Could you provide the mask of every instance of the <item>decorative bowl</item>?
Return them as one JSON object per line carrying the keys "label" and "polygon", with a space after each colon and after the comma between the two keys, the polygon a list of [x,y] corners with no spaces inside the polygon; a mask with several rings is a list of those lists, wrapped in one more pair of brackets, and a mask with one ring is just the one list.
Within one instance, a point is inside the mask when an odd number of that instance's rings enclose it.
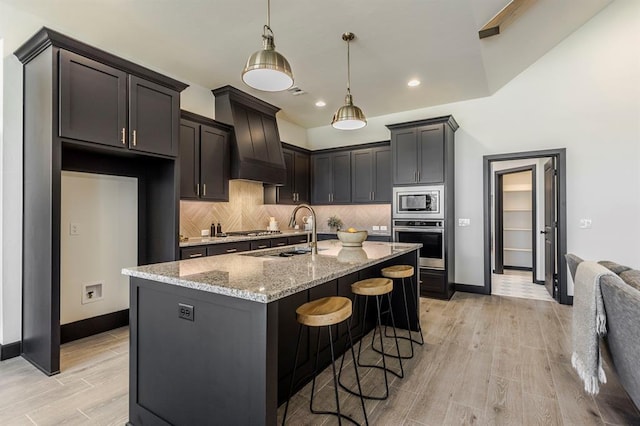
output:
{"label": "decorative bowl", "polygon": [[361,247],[363,241],[367,239],[368,234],[366,230],[361,231],[352,232],[342,231],[337,231],[337,237],[341,242],[343,247]]}

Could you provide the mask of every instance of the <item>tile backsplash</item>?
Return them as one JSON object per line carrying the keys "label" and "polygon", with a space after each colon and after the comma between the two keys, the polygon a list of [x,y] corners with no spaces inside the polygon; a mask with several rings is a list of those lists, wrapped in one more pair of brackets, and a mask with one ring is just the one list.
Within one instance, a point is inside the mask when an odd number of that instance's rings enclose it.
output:
{"label": "tile backsplash", "polygon": [[[260,229],[266,229],[269,222],[269,217],[275,217],[279,224],[281,230],[288,229],[288,221],[294,206],[288,205],[263,205],[263,187],[261,183],[241,180],[230,180],[229,185],[229,202],[214,202],[180,201],[180,234],[189,237],[199,237],[202,230],[209,230],[211,223],[221,223],[223,231],[234,231]],[[373,225],[385,225],[390,229],[391,217],[391,209],[389,204],[377,205],[345,205],[313,206],[317,216],[318,222],[317,227],[319,232],[328,231],[327,220],[332,214],[337,216],[344,222],[344,228],[352,227],[371,231]],[[297,215],[297,222],[302,229],[302,217],[310,213],[305,209],[301,209]]]}

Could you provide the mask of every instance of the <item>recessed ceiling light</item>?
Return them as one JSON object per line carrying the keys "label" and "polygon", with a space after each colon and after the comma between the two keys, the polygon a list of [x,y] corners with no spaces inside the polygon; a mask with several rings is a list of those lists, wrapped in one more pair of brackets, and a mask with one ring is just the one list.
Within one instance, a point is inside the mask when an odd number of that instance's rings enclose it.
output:
{"label": "recessed ceiling light", "polygon": [[319,100],[314,104],[318,107],[322,107],[326,106],[326,102],[322,101],[323,100]]}
{"label": "recessed ceiling light", "polygon": [[412,79],[406,84],[410,87],[415,87],[420,85],[421,84],[420,80],[416,79]]}

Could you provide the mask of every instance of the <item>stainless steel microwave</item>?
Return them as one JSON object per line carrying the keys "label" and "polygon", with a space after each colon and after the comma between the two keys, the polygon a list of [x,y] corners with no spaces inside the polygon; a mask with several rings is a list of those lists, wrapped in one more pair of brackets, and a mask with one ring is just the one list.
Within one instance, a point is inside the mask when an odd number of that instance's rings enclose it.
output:
{"label": "stainless steel microwave", "polygon": [[445,197],[443,185],[432,185],[428,186],[393,187],[393,218],[398,219],[404,218],[411,219],[445,219],[444,202]]}

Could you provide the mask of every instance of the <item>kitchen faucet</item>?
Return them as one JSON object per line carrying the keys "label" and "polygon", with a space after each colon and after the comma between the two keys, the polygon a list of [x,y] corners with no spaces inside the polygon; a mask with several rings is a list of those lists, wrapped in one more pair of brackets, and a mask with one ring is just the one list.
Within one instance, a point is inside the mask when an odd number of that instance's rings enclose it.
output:
{"label": "kitchen faucet", "polygon": [[293,228],[296,224],[296,214],[300,208],[305,208],[309,210],[312,216],[313,221],[312,226],[312,239],[309,244],[312,249],[312,254],[318,254],[317,243],[317,232],[316,225],[317,221],[315,212],[312,207],[307,204],[302,203],[296,206],[291,215],[289,222],[289,227]]}

